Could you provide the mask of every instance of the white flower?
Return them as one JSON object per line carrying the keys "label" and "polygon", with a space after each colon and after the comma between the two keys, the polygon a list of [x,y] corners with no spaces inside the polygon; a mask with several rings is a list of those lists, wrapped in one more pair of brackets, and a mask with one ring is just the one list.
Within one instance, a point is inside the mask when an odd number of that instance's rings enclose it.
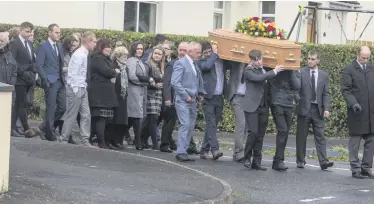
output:
{"label": "white flower", "polygon": [[258,36],[259,33],[257,32],[255,32],[255,36]]}

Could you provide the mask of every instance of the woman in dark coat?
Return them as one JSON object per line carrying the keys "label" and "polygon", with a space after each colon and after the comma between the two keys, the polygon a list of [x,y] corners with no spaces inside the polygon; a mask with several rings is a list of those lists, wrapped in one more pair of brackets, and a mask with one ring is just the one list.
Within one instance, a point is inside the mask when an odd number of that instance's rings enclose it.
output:
{"label": "woman in dark coat", "polygon": [[104,135],[106,123],[114,116],[114,108],[118,107],[118,102],[113,81],[119,73],[119,71],[114,69],[110,58],[111,46],[111,41],[107,39],[102,39],[97,42],[96,47],[92,55],[91,60],[91,68],[90,66],[91,73],[90,82],[88,86],[88,95],[91,114],[91,138],[96,134],[98,141],[98,146],[101,148],[108,148],[105,143]]}
{"label": "woman in dark coat", "polygon": [[118,107],[114,109],[114,116],[112,120],[107,124],[105,132],[105,138],[107,142],[107,146],[111,149],[124,149],[123,143],[127,124],[128,126],[127,101],[127,96],[128,80],[126,63],[128,55],[128,51],[125,46],[122,46],[115,48],[111,57],[114,68],[119,70],[120,74],[116,77],[115,82],[115,92],[117,97],[118,103]]}

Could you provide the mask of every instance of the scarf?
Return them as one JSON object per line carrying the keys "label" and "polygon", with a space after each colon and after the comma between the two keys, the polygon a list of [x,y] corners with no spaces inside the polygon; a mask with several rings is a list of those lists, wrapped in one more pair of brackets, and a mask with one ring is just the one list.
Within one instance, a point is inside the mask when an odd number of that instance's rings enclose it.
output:
{"label": "scarf", "polygon": [[127,93],[128,81],[126,62],[124,58],[117,58],[116,61],[118,65],[120,70],[121,86],[121,95],[124,99]]}

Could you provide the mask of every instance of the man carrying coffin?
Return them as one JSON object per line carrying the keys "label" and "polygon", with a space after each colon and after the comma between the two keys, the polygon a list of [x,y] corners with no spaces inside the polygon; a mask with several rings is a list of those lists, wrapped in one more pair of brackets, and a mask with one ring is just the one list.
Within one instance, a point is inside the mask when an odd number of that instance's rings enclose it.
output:
{"label": "man carrying coffin", "polygon": [[270,106],[272,113],[274,122],[276,126],[277,131],[276,140],[276,151],[273,159],[273,163],[272,168],[278,171],[285,171],[289,168],[284,164],[284,153],[288,138],[289,132],[291,128],[295,93],[299,91],[300,87],[300,79],[301,78],[297,77],[296,70],[287,70],[278,74],[274,79],[270,80],[270,87],[271,106]]}
{"label": "man carrying coffin", "polygon": [[[250,64],[246,67],[241,80],[245,82],[246,86],[246,90],[244,98],[242,99],[241,106],[245,114],[245,118],[248,128],[248,134],[244,152],[246,152],[244,156],[245,160],[244,165],[246,168],[266,171],[267,169],[261,165],[263,140],[268,122],[269,110],[268,96],[269,92],[269,85],[268,80],[273,79],[279,72],[283,71],[283,65],[277,65],[274,69],[267,72],[263,69],[262,58],[262,53],[258,50],[253,50],[249,52]],[[253,155],[253,161],[250,160]]]}

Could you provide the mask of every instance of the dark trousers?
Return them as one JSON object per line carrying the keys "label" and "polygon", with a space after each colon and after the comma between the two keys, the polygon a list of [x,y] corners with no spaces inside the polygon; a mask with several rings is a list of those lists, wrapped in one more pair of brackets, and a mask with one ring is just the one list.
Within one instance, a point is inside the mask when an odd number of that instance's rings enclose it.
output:
{"label": "dark trousers", "polygon": [[160,149],[168,149],[168,148],[172,149],[176,149],[176,145],[174,140],[173,139],[172,135],[176,122],[178,118],[176,111],[174,106],[167,107],[165,106],[162,113],[163,117],[163,123],[161,137],[161,142]]}
{"label": "dark trousers", "polygon": [[274,122],[276,126],[277,131],[276,140],[276,151],[273,160],[276,163],[283,162],[284,160],[284,154],[287,143],[289,132],[291,128],[293,108],[291,107],[284,107],[277,105],[272,105],[271,109],[273,117]]}
{"label": "dark trousers", "polygon": [[51,83],[49,87],[45,89],[45,94],[46,112],[44,120],[45,125],[43,130],[45,134],[46,139],[51,141],[56,140],[56,137],[54,133],[55,127],[54,128],[55,121],[60,120],[64,113],[66,109],[66,89],[61,80],[57,80],[55,83]]}
{"label": "dark trousers", "polygon": [[22,124],[24,131],[26,131],[30,129],[28,123],[28,112],[27,114],[28,108],[28,97],[27,99],[28,92],[31,86],[17,85],[15,87],[15,95],[16,93],[15,100],[15,104],[12,109],[12,118],[11,125],[12,129],[14,129],[16,124],[17,119],[19,118]]}
{"label": "dark trousers", "polygon": [[141,138],[141,128],[142,118],[135,118],[129,117],[128,120],[128,125],[126,127],[125,134],[125,138],[127,133],[128,137],[130,137],[129,133],[129,129],[132,127],[133,127],[134,135],[135,135],[135,139],[134,143],[135,147],[141,149],[143,146],[143,142]]}
{"label": "dark trousers", "polygon": [[311,124],[314,136],[315,144],[320,165],[328,161],[326,151],[326,140],[324,134],[324,118],[320,115],[317,104],[312,104],[309,112],[307,116],[298,115],[297,119],[296,142],[296,152],[297,162],[305,163],[306,145],[309,127]]}
{"label": "dark trousers", "polygon": [[204,139],[202,144],[201,151],[202,153],[206,152],[219,150],[219,144],[218,142],[216,133],[218,124],[222,117],[223,105],[223,99],[222,95],[213,95],[212,98],[208,99],[204,99],[204,102],[202,106],[203,108],[204,116],[206,124]]}
{"label": "dark trousers", "polygon": [[99,116],[93,116],[95,117],[91,117],[91,130],[90,139],[91,141],[95,134],[96,135],[98,142],[98,146],[100,147],[104,145],[105,145],[105,129],[108,122],[110,118],[103,117]]}
{"label": "dark trousers", "polygon": [[[373,161],[374,147],[374,134],[366,134],[364,135],[351,135],[349,141],[348,145],[349,151],[349,157],[351,169],[352,172],[361,172],[359,171],[366,172],[371,171]],[[360,162],[358,155],[360,144],[360,143],[362,139],[365,141],[364,146],[364,151],[362,161]]]}
{"label": "dark trousers", "polygon": [[116,145],[118,144],[123,145],[123,142],[126,129],[126,125],[122,124],[115,124],[111,122],[107,124],[105,130],[105,141],[109,144]]}
{"label": "dark trousers", "polygon": [[155,114],[149,114],[145,117],[147,118],[144,118],[142,126],[142,136],[143,144],[146,146],[148,146],[148,141],[150,135],[151,137],[153,146],[156,147],[158,143],[157,142],[157,128],[159,124],[160,120],[159,119],[159,115]]}
{"label": "dark trousers", "polygon": [[254,164],[261,165],[262,155],[263,139],[265,135],[266,130],[268,123],[269,111],[269,107],[260,107],[254,112],[245,112],[245,118],[248,128],[248,134],[244,151],[244,158],[250,160],[253,155],[253,159],[252,163]]}

